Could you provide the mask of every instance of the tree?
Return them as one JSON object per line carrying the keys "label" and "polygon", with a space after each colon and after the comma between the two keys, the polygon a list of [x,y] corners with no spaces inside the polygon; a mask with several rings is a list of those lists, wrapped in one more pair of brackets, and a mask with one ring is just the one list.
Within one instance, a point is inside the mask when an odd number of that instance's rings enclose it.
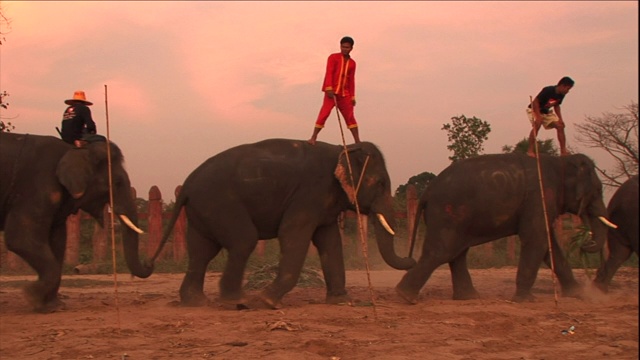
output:
{"label": "tree", "polygon": [[[537,140],[539,152],[541,154],[545,154],[549,155],[558,156],[559,152],[557,148],[554,144],[552,139],[548,139],[546,140]],[[526,137],[513,146],[505,145],[502,148],[503,153],[521,153],[526,154],[528,150],[528,138]]]}
{"label": "tree", "polygon": [[423,172],[410,178],[407,183],[399,186],[398,187],[395,192],[395,197],[401,199],[406,199],[406,189],[409,184],[414,185],[416,189],[417,194],[419,195],[426,189],[428,185],[436,176],[436,175],[430,172]]}
{"label": "tree", "polygon": [[468,118],[461,114],[460,116],[451,118],[452,123],[443,125],[442,130],[448,131],[448,139],[451,144],[446,147],[451,151],[453,151],[453,155],[448,158],[453,162],[463,159],[478,156],[483,150],[483,142],[488,139],[488,135],[491,130],[490,124],[476,117]]}
{"label": "tree", "polygon": [[633,102],[622,108],[626,111],[622,113],[613,113],[609,112],[603,113],[601,117],[586,116],[584,123],[576,124],[577,133],[575,137],[578,142],[590,148],[600,148],[609,154],[614,160],[614,168],[607,170],[596,166],[605,186],[618,187],[629,178],[638,173],[639,158],[638,149],[638,102]]}
{"label": "tree", "polygon": [[[2,116],[2,109],[7,109],[9,104],[6,102],[6,98],[10,95],[7,92],[0,89],[0,132],[9,132],[15,128],[11,122],[4,122],[5,117]],[[3,10],[0,2],[0,46],[4,43],[5,39],[4,35],[8,32],[3,29],[5,28],[10,29],[10,20],[4,15]]]}
{"label": "tree", "polygon": [[139,197],[135,199],[136,208],[138,213],[148,213],[149,205],[149,204],[148,200]]}

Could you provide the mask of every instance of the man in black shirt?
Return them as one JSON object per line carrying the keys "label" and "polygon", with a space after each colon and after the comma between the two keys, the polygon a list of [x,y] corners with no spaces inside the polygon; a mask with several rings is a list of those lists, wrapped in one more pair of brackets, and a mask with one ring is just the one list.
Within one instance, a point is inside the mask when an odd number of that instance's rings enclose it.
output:
{"label": "man in black shirt", "polygon": [[65,100],[65,102],[68,106],[63,115],[62,128],[60,134],[63,140],[68,143],[73,144],[77,147],[83,147],[87,142],[82,138],[88,134],[96,134],[96,125],[92,118],[89,106],[94,103],[87,101],[84,91],[76,91],[74,94],[72,99]]}
{"label": "man in black shirt", "polygon": [[527,114],[534,128],[531,131],[529,137],[529,146],[527,154],[532,157],[536,157],[535,148],[536,136],[542,124],[545,129],[555,128],[557,131],[558,140],[560,147],[561,155],[567,155],[566,143],[566,139],[564,130],[565,126],[560,109],[560,105],[566,95],[574,85],[576,83],[569,77],[564,77],[555,85],[544,87],[527,108]]}

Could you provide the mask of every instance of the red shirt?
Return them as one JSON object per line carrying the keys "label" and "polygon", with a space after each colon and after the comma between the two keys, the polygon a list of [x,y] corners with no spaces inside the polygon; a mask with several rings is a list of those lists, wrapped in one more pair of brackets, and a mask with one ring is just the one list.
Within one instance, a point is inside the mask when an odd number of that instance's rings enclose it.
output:
{"label": "red shirt", "polygon": [[342,53],[334,53],[328,57],[325,77],[322,90],[323,91],[333,90],[335,94],[343,96],[350,96],[355,99],[355,80],[356,62],[351,58],[345,59]]}

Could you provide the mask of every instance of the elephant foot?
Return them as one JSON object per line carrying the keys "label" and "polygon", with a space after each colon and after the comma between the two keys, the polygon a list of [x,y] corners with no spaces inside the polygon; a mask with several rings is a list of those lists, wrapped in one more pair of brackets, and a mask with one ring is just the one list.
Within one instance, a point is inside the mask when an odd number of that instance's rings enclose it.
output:
{"label": "elephant foot", "polygon": [[273,309],[279,309],[281,306],[280,299],[276,299],[270,296],[269,295],[266,291],[262,291],[258,296],[257,294],[257,299],[263,304],[267,306],[268,308]]}
{"label": "elephant foot", "polygon": [[582,287],[578,285],[574,286],[572,286],[567,288],[563,288],[562,291],[562,296],[565,297],[571,297],[580,299],[584,298],[584,293]]}
{"label": "elephant foot", "polygon": [[536,301],[536,297],[529,292],[525,293],[517,293],[512,297],[511,301],[518,303],[529,302],[534,302]]}
{"label": "elephant foot", "polygon": [[478,299],[480,298],[480,294],[473,288],[472,289],[459,291],[454,290],[453,296],[453,300],[465,300]]}
{"label": "elephant foot", "polygon": [[352,304],[352,300],[349,295],[345,294],[339,295],[331,295],[327,294],[325,301],[326,304],[336,305],[341,304]]}
{"label": "elephant foot", "polygon": [[57,298],[53,300],[48,302],[47,302],[40,307],[34,309],[36,312],[45,314],[47,313],[51,313],[59,311],[63,311],[67,309],[66,304],[61,300]]}
{"label": "elephant foot", "polygon": [[217,300],[222,304],[228,306],[234,307],[236,309],[241,310],[251,308],[250,303],[250,299],[245,296],[244,292],[240,291],[239,292],[227,293],[221,291],[220,296]]}
{"label": "elephant foot", "polygon": [[592,282],[592,286],[596,288],[603,293],[607,294],[609,291],[609,284],[605,283],[600,281],[599,282],[597,278]]}
{"label": "elephant foot", "polygon": [[399,285],[395,287],[396,293],[402,298],[410,304],[416,304],[418,303],[418,299],[419,293],[417,292],[411,292],[402,288]]}
{"label": "elephant foot", "polygon": [[207,297],[202,293],[191,293],[187,294],[181,294],[181,300],[180,305],[184,307],[199,307],[208,305],[209,301]]}
{"label": "elephant foot", "polygon": [[52,300],[48,301],[43,300],[42,296],[39,295],[39,291],[37,289],[37,285],[33,285],[31,286],[27,286],[23,291],[28,303],[32,306],[34,311],[38,313],[52,313],[57,311],[66,310],[66,304],[56,296]]}

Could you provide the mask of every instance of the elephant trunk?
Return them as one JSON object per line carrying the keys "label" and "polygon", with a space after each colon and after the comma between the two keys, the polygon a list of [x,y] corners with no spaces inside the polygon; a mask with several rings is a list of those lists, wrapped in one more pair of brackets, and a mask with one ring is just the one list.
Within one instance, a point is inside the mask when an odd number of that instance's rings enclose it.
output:
{"label": "elephant trunk", "polygon": [[375,231],[378,247],[383,260],[390,266],[398,270],[407,270],[416,265],[416,261],[411,257],[401,258],[395,253],[393,229],[395,226],[395,219],[389,214],[376,213]]}
{"label": "elephant trunk", "polygon": [[134,230],[123,218],[123,215],[137,228],[135,225],[137,222],[137,215],[135,211],[130,213],[127,215],[119,214],[120,219],[125,224],[121,227],[122,231],[123,246],[126,263],[132,275],[141,278],[148,278],[153,272],[153,266],[140,261],[139,256],[139,241],[138,230]]}
{"label": "elephant trunk", "polygon": [[604,246],[607,237],[608,227],[596,217],[583,217],[583,224],[588,225],[591,231],[591,239],[585,243],[581,246],[581,250],[590,253],[596,253],[602,250]]}
{"label": "elephant trunk", "polygon": [[608,232],[608,227],[615,227],[615,224],[613,224],[606,219],[606,209],[603,202],[600,198],[595,204],[591,204],[587,210],[588,215],[582,216],[583,224],[587,225],[591,228],[592,235],[591,239],[586,243],[581,246],[581,250],[590,253],[595,253],[602,250],[606,241]]}

